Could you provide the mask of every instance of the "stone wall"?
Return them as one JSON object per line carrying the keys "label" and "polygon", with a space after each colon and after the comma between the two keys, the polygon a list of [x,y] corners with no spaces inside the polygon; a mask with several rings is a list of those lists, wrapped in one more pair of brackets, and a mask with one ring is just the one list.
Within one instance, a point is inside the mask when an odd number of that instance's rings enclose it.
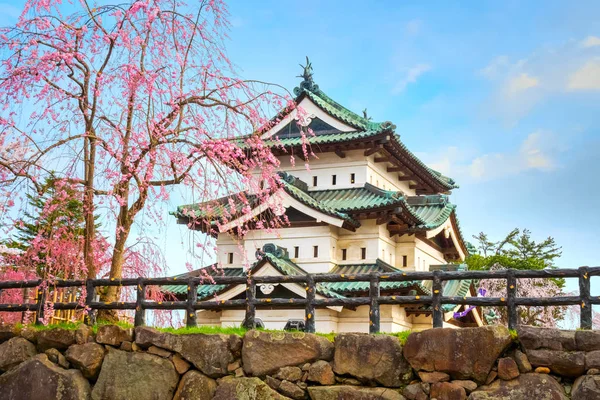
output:
{"label": "stone wall", "polygon": [[231,400],[295,399],[330,400],[423,400],[432,399],[443,400],[524,399],[529,400],[600,399],[600,331],[565,331],[520,326],[517,338],[513,338],[506,328],[497,326],[461,329],[434,329],[411,334],[404,346],[395,336],[348,333],[338,335],[333,343],[321,336],[301,333],[250,331],[242,338],[235,335],[178,334],[164,333],[148,327],[128,329],[108,325],[99,327],[96,335],[89,327],[81,326],[76,330],[54,329],[36,331],[28,328],[18,332],[12,327],[0,327],[0,398],[4,400],[30,399],[157,400]]}

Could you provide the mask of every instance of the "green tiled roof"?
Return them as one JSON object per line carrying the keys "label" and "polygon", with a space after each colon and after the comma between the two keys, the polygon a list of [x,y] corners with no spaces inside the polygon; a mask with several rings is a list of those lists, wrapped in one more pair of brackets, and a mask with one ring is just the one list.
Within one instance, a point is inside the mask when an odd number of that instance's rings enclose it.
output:
{"label": "green tiled roof", "polygon": [[318,200],[312,196],[310,192],[306,192],[295,185],[288,182],[284,179],[282,179],[284,190],[294,198],[304,204],[325,214],[340,218],[346,221],[355,227],[360,226],[360,223],[352,218],[346,213],[327,204]]}
{"label": "green tiled roof", "polygon": [[[369,138],[382,132],[375,130],[368,130],[366,131],[338,132],[315,135],[310,135],[306,136],[306,139],[311,146],[344,142]],[[275,146],[280,145],[287,147],[299,146],[303,144],[303,137],[284,137],[277,140],[271,139],[267,139],[263,142],[268,146]]]}
{"label": "green tiled roof", "polygon": [[395,205],[400,205],[405,203],[404,198],[400,192],[382,190],[366,182],[365,187],[334,190],[329,190],[313,191],[309,192],[310,196],[321,203],[337,210],[346,212],[380,208]]}
{"label": "green tiled roof", "polygon": [[[360,223],[351,215],[361,211],[385,208],[401,207],[412,220],[411,229],[415,230],[424,229],[435,229],[445,222],[455,210],[456,206],[448,201],[448,197],[444,195],[403,196],[401,192],[382,190],[368,183],[362,187],[334,190],[306,191],[304,183],[288,174],[282,173],[282,187],[291,196],[302,203],[322,213],[344,220],[353,227],[359,227]],[[192,212],[198,217],[213,219],[222,217],[226,207],[230,212],[227,197],[211,202],[180,206],[174,214],[178,216],[187,216],[183,211]],[[236,213],[240,214],[244,204],[233,194],[236,209]],[[252,196],[246,196],[251,207],[256,203],[256,198]],[[209,204],[212,206],[211,215],[207,215],[205,209]]]}
{"label": "green tiled roof", "polygon": [[425,229],[435,229],[445,222],[456,208],[454,204],[449,203],[447,196],[441,195],[431,195],[427,196],[416,196],[407,198],[408,207],[408,211],[419,220],[420,224],[416,228]]}
{"label": "green tiled roof", "polygon": [[[187,273],[175,276],[178,278],[187,278],[191,276],[195,277],[204,276],[243,276],[247,273],[241,268],[218,268],[216,264],[214,264],[207,267]],[[197,290],[198,298],[202,299],[213,296],[218,293],[228,288],[229,285],[198,285]],[[183,295],[187,293],[187,285],[167,285],[162,287],[162,289],[175,295]]]}
{"label": "green tiled roof", "polygon": [[[399,272],[399,270],[380,260],[373,264],[337,265],[330,273],[339,274],[351,275],[358,274],[367,274],[373,272]],[[349,281],[347,282],[331,282],[326,284],[329,289],[342,294],[349,294],[355,292],[362,292],[369,291],[370,283],[366,281],[357,281],[355,282]],[[427,289],[420,282],[414,281],[408,281],[386,282],[380,282],[380,290],[394,290],[411,287],[414,287],[425,293]]]}
{"label": "green tiled roof", "polygon": [[[395,127],[391,122],[375,123],[349,110],[333,100],[317,87],[314,84],[312,91],[305,87],[295,89],[295,93],[300,96],[305,95],[325,112],[334,117],[364,132],[351,132],[335,134],[335,141],[320,140],[318,136],[307,137],[309,144],[321,144],[355,140],[361,138],[372,136],[379,134],[387,130],[392,133],[391,137],[394,143],[415,163],[430,173],[433,179],[437,181],[448,189],[459,188],[454,180],[430,168],[405,146],[398,135],[394,132]],[[281,143],[287,146],[301,145],[301,138],[296,138],[287,143],[283,142],[290,139],[282,139]],[[359,133],[365,134],[360,137]]]}
{"label": "green tiled roof", "polygon": [[305,94],[319,107],[332,116],[354,127],[364,130],[372,130],[379,131],[383,128],[383,124],[373,122],[353,112],[339,104],[329,97],[322,91],[320,89],[310,90],[304,88],[294,93],[299,94]]}

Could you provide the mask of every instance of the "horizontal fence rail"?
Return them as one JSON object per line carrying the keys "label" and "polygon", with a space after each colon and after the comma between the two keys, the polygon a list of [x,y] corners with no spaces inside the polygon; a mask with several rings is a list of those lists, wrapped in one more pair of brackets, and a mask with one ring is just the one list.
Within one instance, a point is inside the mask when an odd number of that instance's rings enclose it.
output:
{"label": "horizontal fence rail", "polygon": [[[592,297],[590,293],[590,281],[592,276],[600,276],[600,267],[581,267],[576,269],[515,270],[511,269],[492,271],[440,271],[351,274],[313,274],[289,276],[216,276],[208,278],[193,277],[104,279],[72,280],[54,280],[48,283],[40,279],[24,281],[0,281],[0,290],[36,288],[46,285],[55,288],[86,288],[85,306],[92,310],[135,310],[134,322],[136,326],[145,325],[146,310],[186,310],[186,326],[197,326],[196,311],[201,310],[229,309],[243,307],[246,311],[244,325],[249,328],[256,327],[256,306],[282,307],[301,306],[305,307],[305,332],[315,332],[315,311],[317,307],[340,306],[346,307],[369,306],[370,332],[377,333],[380,329],[380,305],[413,305],[430,306],[434,328],[443,327],[443,304],[457,305],[507,307],[508,327],[513,330],[518,324],[517,306],[555,306],[578,305],[580,309],[580,329],[592,329],[592,305],[600,305],[600,296]],[[531,298],[517,297],[518,280],[528,278],[579,278],[579,296],[541,297]],[[443,282],[464,279],[482,280],[487,279],[505,279],[507,289],[505,297],[459,297],[443,295]],[[316,284],[330,282],[369,282],[369,297],[329,298],[316,299]],[[220,285],[225,284],[246,284],[245,299],[227,300],[197,300],[197,289],[198,285]],[[380,292],[380,282],[432,281],[431,296],[408,295],[382,296]],[[304,284],[307,297],[298,299],[270,298],[256,298],[256,286],[262,284],[283,284],[288,283]],[[186,300],[157,302],[146,300],[146,287],[163,285],[187,285]],[[135,287],[135,302],[95,302],[95,288],[108,286]],[[14,303],[0,304],[0,312],[15,312],[32,311],[36,313],[36,323],[41,323],[46,301],[43,289],[35,302],[18,304]],[[53,302],[54,310],[75,310],[84,308],[82,302]],[[89,321],[94,322],[92,312]]]}

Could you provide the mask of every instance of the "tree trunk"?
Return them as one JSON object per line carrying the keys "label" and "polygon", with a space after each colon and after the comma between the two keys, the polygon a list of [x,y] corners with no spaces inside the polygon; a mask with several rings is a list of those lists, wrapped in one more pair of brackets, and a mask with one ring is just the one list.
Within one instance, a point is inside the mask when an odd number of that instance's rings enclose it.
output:
{"label": "tree trunk", "polygon": [[84,245],[83,251],[84,255],[84,260],[87,270],[87,276],[90,280],[96,278],[96,269],[94,255],[93,242],[95,238],[94,200],[94,183],[95,163],[96,147],[95,140],[91,138],[86,138],[85,150],[85,186],[83,206],[85,224]]}

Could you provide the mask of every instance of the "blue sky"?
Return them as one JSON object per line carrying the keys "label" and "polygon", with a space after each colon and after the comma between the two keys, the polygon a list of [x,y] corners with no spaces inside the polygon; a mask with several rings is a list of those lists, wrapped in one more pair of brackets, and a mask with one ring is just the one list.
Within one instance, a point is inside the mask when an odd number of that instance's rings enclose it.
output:
{"label": "blue sky", "polygon": [[[516,227],[530,229],[537,240],[552,235],[564,250],[559,266],[600,265],[597,247],[600,222],[599,201],[600,105],[600,4],[596,1],[480,1],[476,2],[418,1],[245,1],[230,1],[232,29],[227,51],[243,77],[274,82],[291,90],[299,83],[300,64],[307,54],[313,63],[316,83],[330,96],[356,112],[366,108],[375,121],[393,120],[403,141],[428,164],[456,179],[461,187],[452,194],[465,237],[484,231],[497,240]],[[190,240],[185,228],[169,222],[166,230],[157,231],[172,272],[184,271],[185,254],[180,243]],[[20,6],[0,2],[0,25],[9,24]],[[166,213],[177,204],[165,206]]]}
{"label": "blue sky", "polygon": [[573,3],[558,1],[531,2],[513,1],[450,2],[392,1],[384,2],[324,1],[235,1],[230,3],[232,29],[229,53],[245,76],[275,82],[292,89],[298,82],[299,64],[308,54],[315,68],[315,80],[328,95],[357,112],[366,108],[375,121],[393,120],[402,140],[427,163],[456,179],[462,187],[453,193],[462,227],[467,236],[483,231],[498,239],[516,227],[530,229],[536,239],[554,236],[564,251],[560,266],[598,265],[599,188],[600,120],[600,3],[589,1]]}

